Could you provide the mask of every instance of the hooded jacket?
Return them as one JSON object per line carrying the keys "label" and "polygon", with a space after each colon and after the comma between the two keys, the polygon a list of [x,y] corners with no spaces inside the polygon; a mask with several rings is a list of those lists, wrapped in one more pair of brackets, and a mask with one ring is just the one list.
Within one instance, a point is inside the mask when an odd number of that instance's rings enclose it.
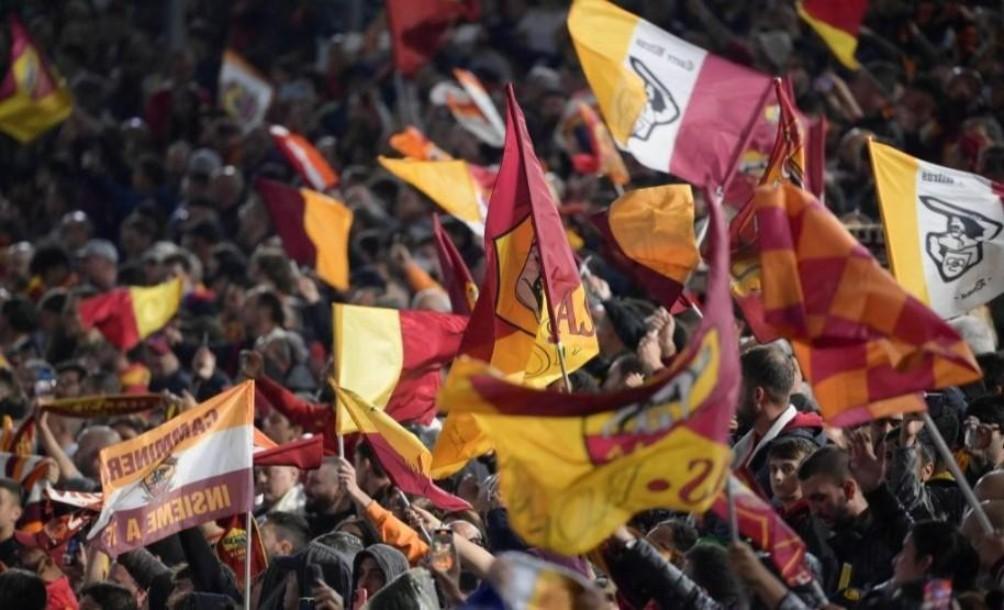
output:
{"label": "hooded jacket", "polygon": [[[352,593],[354,597],[360,574],[360,567],[364,559],[368,557],[373,559],[383,573],[385,585],[390,583],[399,576],[407,571],[410,567],[407,557],[395,548],[385,544],[374,544],[359,552],[354,559],[352,575]],[[343,599],[352,599],[352,597],[346,597]]]}
{"label": "hooded jacket", "polygon": [[261,600],[259,606],[260,610],[278,610],[282,608],[286,588],[280,585],[289,571],[296,575],[299,597],[310,597],[315,577],[315,566],[317,566],[325,583],[345,599],[350,599],[349,595],[352,589],[352,572],[350,568],[351,560],[344,554],[314,539],[296,555],[276,558],[269,567],[262,585]]}

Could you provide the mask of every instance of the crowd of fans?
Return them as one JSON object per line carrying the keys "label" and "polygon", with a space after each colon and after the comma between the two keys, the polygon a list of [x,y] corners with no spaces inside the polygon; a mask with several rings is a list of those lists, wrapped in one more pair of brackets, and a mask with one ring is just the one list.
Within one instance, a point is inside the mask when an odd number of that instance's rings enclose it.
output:
{"label": "crowd of fans", "polygon": [[[584,217],[616,197],[607,179],[574,172],[568,140],[559,133],[569,97],[588,89],[567,33],[564,0],[481,0],[479,20],[456,25],[434,60],[409,82],[417,94],[406,104],[395,78],[382,2],[359,0],[162,2],[57,0],[13,6],[72,89],[75,110],[63,124],[27,146],[0,140],[0,381],[0,411],[18,424],[48,397],[166,391],[185,405],[206,399],[244,377],[272,381],[256,405],[257,425],[278,444],[309,434],[330,436],[331,391],[324,382],[331,341],[330,302],[449,311],[449,299],[414,283],[415,270],[437,277],[429,200],[381,170],[375,159],[408,115],[447,153],[483,165],[496,164],[501,153],[460,128],[445,108],[428,103],[428,91],[458,66],[476,73],[501,108],[503,85],[513,81],[538,155],[550,171],[566,223],[585,239],[581,256],[589,258],[601,355],[573,376],[577,391],[608,391],[640,382],[685,343],[696,322],[691,313],[670,317],[603,261]],[[444,515],[415,498],[405,502],[364,442],[356,445],[349,460],[330,455],[316,471],[275,465],[256,472],[257,516],[270,565],[252,588],[251,608],[299,608],[302,597],[323,609],[371,607],[492,607],[484,582],[514,608],[528,574],[549,568],[577,586],[570,603],[582,608],[1004,608],[1004,538],[982,531],[918,417],[890,418],[847,431],[824,426],[790,351],[782,344],[756,346],[744,338],[734,468],[747,470],[808,547],[814,580],[789,590],[765,559],[709,518],[655,510],[640,514],[590,557],[562,557],[527,547],[509,526],[490,457],[476,461],[443,485],[471,502],[475,510]],[[788,2],[625,0],[617,3],[668,31],[739,63],[791,78],[800,110],[829,119],[825,202],[837,215],[879,219],[865,141],[872,134],[919,158],[1004,181],[1004,17],[999,3],[971,0],[873,0],[859,39],[860,71],[842,69]],[[54,559],[15,531],[27,499],[17,482],[0,478],[0,609],[232,608],[243,603],[237,576],[211,551],[223,528],[211,522],[111,560],[83,544]],[[261,125],[250,129],[221,113],[215,101],[222,49],[236,49],[270,79],[276,94],[266,120],[307,136],[342,177],[335,195],[356,212],[350,240],[351,288],[339,293],[287,258],[252,181],[259,176],[300,183]],[[1004,363],[995,338],[1004,318],[992,306],[954,322],[980,358],[984,382],[926,396],[930,414],[960,462],[995,528],[1004,522]],[[180,314],[164,330],[124,354],[78,320],[76,302],[119,286],[149,285],[180,276],[186,291]],[[160,423],[160,413],[108,419],[39,418],[39,452],[53,460],[49,476],[58,490],[99,491],[98,451]],[[428,561],[430,542],[422,534],[449,527],[459,559],[451,569]],[[481,245],[465,226],[452,221],[446,226],[477,278],[483,276]],[[628,160],[633,187],[665,183],[668,178]],[[418,431],[424,440],[435,439],[435,426]]]}

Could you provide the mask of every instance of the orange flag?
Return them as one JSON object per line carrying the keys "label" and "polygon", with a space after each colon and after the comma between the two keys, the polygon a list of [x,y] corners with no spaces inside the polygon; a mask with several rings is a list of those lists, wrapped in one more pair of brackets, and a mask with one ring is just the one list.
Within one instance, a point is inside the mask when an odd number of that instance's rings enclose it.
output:
{"label": "orange flag", "polygon": [[758,187],[755,196],[764,319],[776,332],[794,342],[797,358],[827,421],[834,425],[851,425],[893,413],[923,408],[923,401],[915,398],[917,392],[970,383],[982,375],[965,341],[937,315],[903,289],[848,232],[836,217],[806,192],[788,183],[775,187]]}

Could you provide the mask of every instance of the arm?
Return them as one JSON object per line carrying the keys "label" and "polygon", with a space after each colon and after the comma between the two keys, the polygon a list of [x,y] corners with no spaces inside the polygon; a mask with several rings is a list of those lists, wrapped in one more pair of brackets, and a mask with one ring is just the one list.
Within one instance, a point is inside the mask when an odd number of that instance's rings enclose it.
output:
{"label": "arm", "polygon": [[55,460],[59,467],[61,480],[65,480],[75,478],[83,478],[83,476],[72,461],[59,444],[48,425],[48,413],[42,409],[38,417],[38,426],[42,446],[46,453]]}
{"label": "arm", "polygon": [[262,366],[261,355],[251,350],[241,351],[241,373],[247,378],[255,379],[255,388],[276,409],[294,424],[302,427],[304,431],[316,434],[330,434],[332,430],[331,422],[334,411],[330,406],[315,404],[302,400],[284,387],[261,373]]}
{"label": "arm", "polygon": [[507,509],[503,507],[494,507],[489,510],[485,516],[485,526],[489,544],[492,551],[497,554],[506,551],[518,551],[525,552],[529,550],[529,546],[513,531],[509,524]]}
{"label": "arm", "polygon": [[729,547],[729,561],[736,573],[740,575],[754,593],[758,597],[765,607],[780,610],[808,610],[808,606],[797,596],[790,591],[778,578],[765,567],[748,544],[741,542],[732,542]]}
{"label": "arm", "polygon": [[405,554],[412,565],[416,565],[427,553],[429,548],[416,531],[400,520],[389,511],[371,499],[369,503],[362,509],[367,519],[376,526],[382,541],[400,550]]}
{"label": "arm", "polygon": [[881,532],[890,549],[900,550],[903,540],[914,522],[890,490],[886,481],[887,465],[886,447],[884,439],[876,446],[872,441],[869,434],[861,429],[851,434],[849,439],[850,459],[849,464],[851,472],[863,493],[875,520],[882,525]]}
{"label": "arm", "polygon": [[198,526],[180,531],[178,536],[187,561],[190,567],[195,591],[227,595],[233,599],[240,599],[240,595],[232,581],[227,579],[222,564],[206,540]]}

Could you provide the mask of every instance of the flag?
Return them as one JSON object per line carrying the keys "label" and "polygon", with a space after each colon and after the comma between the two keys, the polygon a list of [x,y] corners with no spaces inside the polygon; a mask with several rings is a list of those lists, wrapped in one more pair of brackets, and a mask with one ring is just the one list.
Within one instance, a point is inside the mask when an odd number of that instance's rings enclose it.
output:
{"label": "flag", "polygon": [[807,22],[824,41],[840,62],[849,69],[856,70],[859,66],[855,56],[858,35],[862,21],[868,9],[868,0],[797,0],[796,9],[800,17]]}
{"label": "flag", "polygon": [[254,383],[248,381],[223,392],[194,408],[135,438],[101,449],[99,456],[104,502],[100,516],[87,539],[99,538],[98,545],[112,557],[159,540],[181,530],[212,520],[251,510],[253,504],[252,461]]}
{"label": "flag", "polygon": [[341,202],[313,190],[302,188],[298,189],[264,178],[257,178],[255,185],[263,200],[288,256],[298,263],[315,269],[319,277],[336,289],[344,291],[349,288],[349,234],[353,220],[353,212]]}
{"label": "flag", "polygon": [[905,289],[944,318],[960,315],[989,301],[1004,292],[1004,276],[1000,272],[1004,265],[1004,184],[996,183],[977,175],[929,163],[910,156],[886,145],[871,141],[869,147],[885,229],[886,246],[894,276]]}
{"label": "flag", "polygon": [[298,439],[284,444],[254,452],[253,462],[256,467],[271,466],[294,466],[301,470],[311,470],[319,468],[323,459],[323,436],[314,436],[309,438]]}
{"label": "flag", "polygon": [[729,427],[740,383],[737,343],[727,285],[727,240],[719,206],[711,204],[711,271],[704,317],[691,342],[669,366],[643,386],[605,394],[569,394],[528,388],[505,381],[485,363],[460,357],[440,394],[439,404],[451,417],[462,412],[475,416],[495,443],[502,495],[514,529],[528,544],[566,555],[577,555],[593,549],[636,513],[655,507],[698,513],[709,508],[724,482],[730,466]]}
{"label": "flag", "polygon": [[[576,370],[598,353],[595,329],[578,272],[554,201],[529,137],[523,116],[511,85],[507,89],[506,143],[497,181],[489,207],[485,236],[487,273],[461,346],[461,352],[491,364],[514,381],[536,386],[545,386],[561,376],[556,342],[564,351],[567,372]],[[458,470],[467,460],[490,447],[476,424],[466,414],[447,418],[434,451],[434,475],[438,478]]]}
{"label": "flag", "polygon": [[0,452],[6,452],[21,456],[35,454],[37,435],[37,423],[34,415],[29,415],[14,429],[13,420],[9,415],[4,415],[2,437],[0,437]]}
{"label": "flag", "polygon": [[682,294],[683,286],[700,261],[700,257],[694,232],[694,203],[690,185],[666,185],[630,191],[618,198],[607,210],[593,215],[590,220],[601,231],[609,260],[619,268],[628,273],[637,285],[645,289],[651,297],[669,309]]}
{"label": "flag", "polygon": [[433,231],[438,259],[442,276],[441,280],[449,295],[453,312],[458,314],[469,315],[474,308],[478,295],[478,289],[465,262],[449,236],[443,228],[438,214],[433,214]]}
{"label": "flag", "polygon": [[73,101],[68,87],[34,42],[21,21],[13,14],[8,17],[10,44],[8,59],[8,70],[0,84],[0,130],[22,143],[27,143],[63,121],[72,113]]}
{"label": "flag", "polygon": [[445,211],[464,223],[478,236],[483,236],[485,229],[485,191],[472,172],[472,165],[462,160],[423,161],[412,159],[396,159],[380,156],[377,161],[393,175],[422,192]]}
{"label": "flag", "polygon": [[[230,519],[222,535],[214,546],[218,559],[232,569],[238,585],[243,591],[245,572],[245,558],[247,550],[247,535],[244,515],[234,515]],[[268,568],[268,555],[263,543],[257,521],[252,518],[251,523],[252,540],[252,554],[251,575],[252,581]]]}
{"label": "flag", "polygon": [[444,41],[445,33],[455,21],[461,18],[476,19],[478,14],[478,6],[476,0],[385,0],[387,20],[392,42],[393,60],[395,68],[404,76],[411,76],[429,62]]}
{"label": "flag", "polygon": [[[840,221],[809,194],[789,183],[774,187],[760,187],[755,196],[765,322],[792,341],[804,375],[809,379],[823,416],[832,426],[848,426],[902,410],[904,397],[921,391],[967,384],[982,377],[971,351],[957,333],[922,303],[907,293],[844,228]],[[923,401],[912,400],[913,407],[923,408]]]}
{"label": "flag", "polygon": [[159,394],[122,394],[118,395],[98,395],[49,400],[40,404],[42,410],[64,417],[85,418],[122,416],[165,407],[168,403],[164,396]]}
{"label": "flag", "polygon": [[94,519],[94,514],[83,509],[79,509],[68,513],[48,519],[37,531],[33,532],[18,530],[14,532],[14,539],[24,548],[38,548],[44,551],[57,565],[62,564],[70,539],[90,523]]}
{"label": "flag", "polygon": [[269,132],[276,146],[296,171],[299,176],[313,189],[317,191],[325,191],[338,185],[339,177],[321,154],[307,139],[300,135],[292,132],[280,125],[274,125],[270,127]]}
{"label": "flag", "polygon": [[452,72],[461,87],[449,82],[441,82],[430,91],[430,99],[434,104],[447,106],[455,120],[466,130],[488,145],[498,148],[504,146],[505,132],[505,125],[494,104],[478,78],[471,72],[457,68]]}
{"label": "flag", "polygon": [[225,50],[219,77],[218,96],[218,104],[222,110],[239,124],[246,135],[263,122],[272,100],[274,92],[272,85],[261,73],[237,53],[231,50]]}
{"label": "flag", "polygon": [[607,128],[591,105],[581,100],[574,100],[568,104],[565,118],[562,123],[562,135],[574,169],[581,174],[592,174],[606,176],[616,185],[623,187],[631,180],[623,160]]}
{"label": "flag", "polygon": [[[769,554],[772,561],[778,572],[788,585],[793,587],[807,585],[813,577],[806,561],[806,545],[802,540],[773,509],[768,503],[748,488],[736,476],[730,476],[726,484],[730,485],[739,533],[752,541],[753,546]],[[723,490],[716,499],[712,507],[713,512],[727,522],[729,515],[727,492]]]}
{"label": "flag", "polygon": [[82,300],[77,306],[81,321],[86,328],[96,327],[109,343],[124,351],[130,350],[142,340],[161,329],[174,317],[180,306],[183,288],[181,280],[176,278],[152,287],[131,287],[117,288],[105,293]]}
{"label": "flag", "polygon": [[569,12],[568,25],[581,65],[615,141],[646,167],[669,173],[694,184],[726,186],[770,90],[770,79],[766,76],[731,63],[668,33],[604,0],[576,0]]}
{"label": "flag", "polygon": [[62,490],[58,490],[48,485],[43,491],[43,497],[49,501],[95,512],[100,512],[103,501],[103,495],[99,492],[82,492]]}
{"label": "flag", "polygon": [[393,134],[389,139],[389,143],[392,148],[407,158],[425,161],[452,160],[452,156],[447,153],[430,140],[417,128],[409,125],[403,131]]}
{"label": "flag", "polygon": [[[411,311],[349,305],[336,303],[332,306],[334,378],[336,386],[353,391],[369,404],[385,410],[395,419],[402,422],[417,421],[423,424],[429,424],[436,414],[435,397],[440,385],[441,368],[451,361],[458,351],[462,335],[467,323],[467,317],[428,311]],[[337,416],[338,433],[343,434],[354,431],[352,420]]]}
{"label": "flag", "polygon": [[430,477],[431,456],[428,450],[417,437],[402,426],[383,410],[368,404],[355,393],[339,386],[337,390],[339,403],[354,423],[358,431],[373,450],[380,465],[396,486],[406,493],[425,497],[439,509],[447,511],[457,511],[471,509],[470,504],[436,486]]}
{"label": "flag", "polygon": [[18,529],[31,533],[39,532],[43,526],[43,496],[44,490],[48,485],[47,475],[49,466],[44,457],[39,455],[19,455],[0,451],[0,476],[17,481],[26,492],[23,502],[23,511],[18,523]]}

